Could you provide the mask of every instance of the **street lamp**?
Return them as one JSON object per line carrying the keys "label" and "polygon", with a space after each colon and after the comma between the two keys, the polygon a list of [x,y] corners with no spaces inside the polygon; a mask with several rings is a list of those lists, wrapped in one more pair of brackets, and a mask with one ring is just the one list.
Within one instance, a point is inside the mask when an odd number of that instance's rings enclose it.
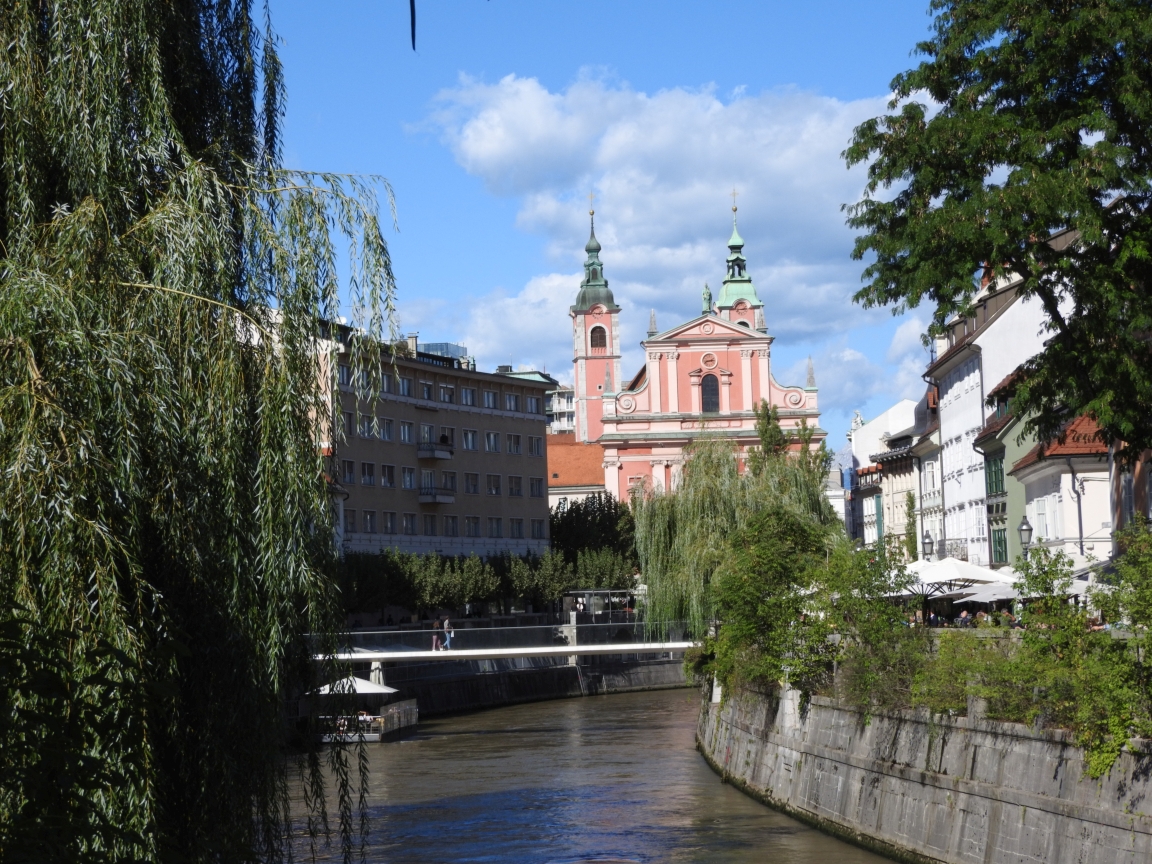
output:
{"label": "street lamp", "polygon": [[924,553],[924,560],[929,561],[931,560],[933,552],[934,542],[933,538],[929,531],[925,529],[922,539],[922,546]]}
{"label": "street lamp", "polygon": [[1025,514],[1018,528],[1018,532],[1025,560],[1028,560],[1028,551],[1031,544],[1033,534],[1033,530]]}

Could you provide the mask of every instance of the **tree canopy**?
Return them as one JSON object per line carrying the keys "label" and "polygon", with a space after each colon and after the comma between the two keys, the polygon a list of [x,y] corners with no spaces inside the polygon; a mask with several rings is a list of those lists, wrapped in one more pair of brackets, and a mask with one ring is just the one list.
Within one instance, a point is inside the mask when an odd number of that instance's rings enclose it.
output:
{"label": "tree canopy", "polygon": [[966,314],[979,287],[978,268],[997,278],[1011,274],[1020,279],[1022,296],[1038,298],[1048,317],[1045,349],[1024,365],[1017,394],[1018,410],[1042,439],[1058,434],[1070,418],[1087,411],[1110,438],[1124,440],[1128,457],[1152,445],[1152,368],[1149,339],[1152,321],[1152,8],[1146,0],[933,0],[934,33],[916,49],[928,59],[893,80],[892,112],[859,125],[844,155],[849,165],[869,163],[864,198],[848,208],[849,225],[865,232],[855,241],[854,258],[876,257],[863,271],[867,284],[855,297],[865,305],[892,305],[897,313],[926,301],[935,304],[932,329],[939,333],[949,317]]}
{"label": "tree canopy", "polygon": [[[279,860],[289,857],[294,817],[308,836],[327,831],[325,770],[339,780],[339,835],[347,858],[357,829],[347,752],[332,747],[327,770],[311,752],[302,810],[290,812],[287,711],[317,679],[313,653],[330,651],[339,621],[325,451],[334,451],[335,352],[346,351],[370,373],[358,378],[364,399],[379,391],[380,358],[372,354],[387,325],[394,284],[371,181],[282,171],[278,157],[283,88],[271,25],[253,19],[250,1],[16,0],[0,16],[0,522],[0,694],[0,861]],[[345,237],[355,327],[347,345],[319,337],[342,303],[336,274],[338,234]]]}

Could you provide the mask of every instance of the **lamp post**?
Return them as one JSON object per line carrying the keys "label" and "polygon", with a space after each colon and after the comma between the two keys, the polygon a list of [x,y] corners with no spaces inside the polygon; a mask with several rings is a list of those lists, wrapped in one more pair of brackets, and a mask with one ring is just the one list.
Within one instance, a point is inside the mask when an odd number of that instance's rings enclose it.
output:
{"label": "lamp post", "polygon": [[929,561],[932,559],[934,543],[933,537],[926,528],[922,537],[922,546],[924,554],[924,560]]}
{"label": "lamp post", "polygon": [[1018,528],[1018,532],[1023,552],[1024,559],[1028,561],[1028,552],[1033,534],[1033,530],[1025,514]]}

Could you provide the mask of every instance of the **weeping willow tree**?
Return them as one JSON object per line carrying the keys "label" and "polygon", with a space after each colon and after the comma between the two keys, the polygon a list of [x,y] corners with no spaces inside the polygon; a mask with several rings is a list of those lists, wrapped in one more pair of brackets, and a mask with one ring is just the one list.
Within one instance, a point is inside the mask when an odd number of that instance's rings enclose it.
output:
{"label": "weeping willow tree", "polygon": [[[389,323],[394,284],[371,181],[284,171],[278,157],[283,87],[270,24],[254,19],[249,0],[13,0],[0,15],[0,462],[0,694],[0,861],[284,860],[291,838],[287,706],[318,679],[312,652],[331,653],[337,619],[330,506],[323,453],[333,454],[335,352],[345,350],[370,373],[358,378],[363,399],[379,390],[380,363],[374,348]],[[303,759],[305,832],[314,837],[334,827],[348,858],[358,830],[351,754],[337,748]],[[349,345],[324,338],[324,322],[338,313],[337,246],[344,245],[355,316]],[[335,826],[329,826],[324,777],[334,772],[339,792]]]}
{"label": "weeping willow tree", "polygon": [[689,445],[679,483],[673,491],[646,488],[634,495],[636,549],[647,588],[646,609],[650,622],[687,621],[691,634],[701,637],[716,614],[710,586],[714,573],[729,553],[729,540],[740,532],[769,504],[781,506],[829,530],[835,530],[837,519],[823,492],[830,458],[823,444],[813,448],[814,429],[802,424],[791,437],[781,429],[775,408],[762,403],[757,412],[760,446],[748,455],[747,470],[741,471],[734,445],[719,438],[701,437]]}

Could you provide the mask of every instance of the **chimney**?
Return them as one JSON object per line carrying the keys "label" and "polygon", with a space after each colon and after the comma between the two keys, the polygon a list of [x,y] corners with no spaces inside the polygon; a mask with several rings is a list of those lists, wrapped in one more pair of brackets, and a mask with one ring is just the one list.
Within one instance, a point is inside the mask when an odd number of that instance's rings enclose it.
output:
{"label": "chimney", "polygon": [[412,356],[416,355],[418,348],[418,332],[412,332],[407,334],[407,347],[409,352]]}

